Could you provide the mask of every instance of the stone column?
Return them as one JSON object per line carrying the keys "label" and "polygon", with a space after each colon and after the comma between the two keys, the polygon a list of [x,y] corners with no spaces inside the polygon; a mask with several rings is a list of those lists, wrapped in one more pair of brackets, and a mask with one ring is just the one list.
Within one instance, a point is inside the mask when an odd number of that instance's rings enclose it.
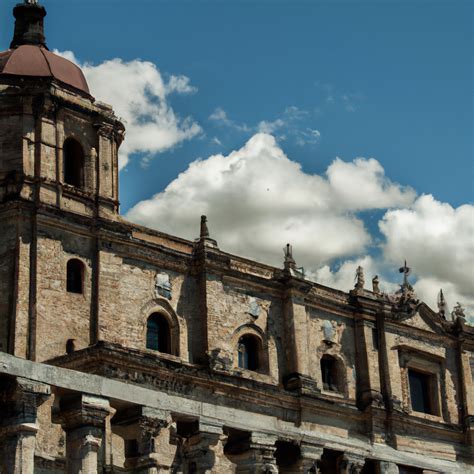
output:
{"label": "stone column", "polygon": [[323,449],[324,449],[322,445],[316,445],[306,442],[302,442],[300,446],[300,458],[297,462],[291,472],[297,473],[308,474],[319,474],[319,462],[323,453]]}
{"label": "stone column", "polygon": [[123,437],[126,443],[130,445],[125,463],[125,467],[135,473],[148,474],[155,474],[168,471],[171,467],[176,453],[176,446],[170,445],[170,430],[172,426],[172,420],[169,412],[162,410],[144,406],[134,406],[116,414],[112,421],[113,431]]}
{"label": "stone column", "polygon": [[396,463],[388,461],[380,461],[379,467],[380,471],[380,474],[399,474],[399,469]]}
{"label": "stone column", "polygon": [[340,474],[359,474],[361,473],[365,463],[365,459],[364,455],[362,455],[351,453],[344,453],[342,460],[340,464]]}
{"label": "stone column", "polygon": [[256,432],[252,432],[248,440],[245,452],[239,456],[239,460],[235,472],[244,474],[264,474],[279,473],[274,455],[276,450],[275,444],[277,440],[277,436]]}
{"label": "stone column", "polygon": [[0,428],[0,472],[7,474],[34,474],[34,458],[36,442],[36,435],[39,428],[37,422],[37,409],[51,395],[50,386],[23,378],[3,378],[0,382],[5,388],[0,393],[0,413],[2,414]]}
{"label": "stone column", "polygon": [[224,454],[224,447],[227,437],[223,432],[223,426],[211,420],[201,418],[199,421],[199,431],[188,439],[184,447],[184,454],[189,470],[189,465],[193,463],[199,474],[209,474],[225,472],[232,472],[232,463],[228,461]]}
{"label": "stone column", "polygon": [[111,412],[109,401],[103,398],[85,394],[79,394],[68,397],[61,397],[58,410],[57,406],[53,410],[53,422],[60,423],[66,434],[66,461],[68,474],[96,474],[102,466],[103,461],[102,456],[106,420]]}

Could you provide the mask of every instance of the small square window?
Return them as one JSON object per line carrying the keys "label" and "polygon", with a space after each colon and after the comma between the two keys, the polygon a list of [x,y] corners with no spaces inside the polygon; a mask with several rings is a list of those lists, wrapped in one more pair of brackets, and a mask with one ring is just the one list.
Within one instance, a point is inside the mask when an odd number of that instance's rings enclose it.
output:
{"label": "small square window", "polygon": [[413,411],[436,415],[438,411],[435,409],[436,391],[437,390],[435,376],[431,374],[426,373],[411,369],[408,369],[408,375],[410,392],[411,406]]}

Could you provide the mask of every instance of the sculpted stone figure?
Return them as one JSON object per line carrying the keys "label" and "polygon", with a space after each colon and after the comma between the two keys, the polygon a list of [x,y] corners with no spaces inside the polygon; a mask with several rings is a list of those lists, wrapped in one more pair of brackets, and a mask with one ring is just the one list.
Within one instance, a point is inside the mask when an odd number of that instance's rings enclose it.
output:
{"label": "sculpted stone figure", "polygon": [[375,276],[372,280],[373,293],[378,294],[380,294],[379,282],[379,278],[378,275],[375,275]]}
{"label": "sculpted stone figure", "polygon": [[363,289],[365,284],[365,281],[363,268],[362,266],[358,266],[356,272],[356,281],[355,288],[358,289]]}
{"label": "sculpted stone figure", "polygon": [[454,307],[451,314],[454,321],[456,318],[460,318],[464,319],[466,318],[465,313],[465,311],[461,304],[458,301],[457,303]]}

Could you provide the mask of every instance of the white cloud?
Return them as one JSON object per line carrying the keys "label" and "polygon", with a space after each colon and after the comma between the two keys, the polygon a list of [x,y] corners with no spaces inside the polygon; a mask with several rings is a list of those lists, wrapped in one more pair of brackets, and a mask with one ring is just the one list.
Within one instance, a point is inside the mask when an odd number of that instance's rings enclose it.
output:
{"label": "white cloud", "polygon": [[171,75],[166,86],[166,90],[168,94],[175,92],[182,94],[192,94],[197,92],[197,88],[191,85],[188,77],[181,75],[177,76]]}
{"label": "white cloud", "polygon": [[[359,264],[365,268],[366,288],[370,288],[372,276],[379,274],[381,291],[391,292],[396,290],[399,282],[384,281],[383,275],[390,274],[406,257],[414,273],[411,278],[419,297],[436,310],[436,295],[442,287],[451,309],[458,300],[473,311],[474,299],[472,295],[474,263],[474,207],[467,205],[454,209],[450,205],[436,201],[431,195],[417,198],[413,190],[392,182],[385,176],[383,168],[375,159],[358,158],[351,162],[335,159],[323,176],[305,173],[299,164],[289,159],[271,135],[257,132],[242,148],[226,156],[219,154],[194,162],[162,192],[134,206],[126,216],[132,221],[191,239],[198,235],[200,214],[208,215],[211,232],[224,250],[278,266],[282,266],[282,248],[286,242],[292,243],[297,264],[305,267],[308,277],[323,284],[347,291],[353,287],[355,271]],[[373,241],[357,212],[375,209],[388,209],[378,225],[384,238],[381,257],[375,258],[368,255]],[[340,261],[336,268],[329,266]]]}
{"label": "white cloud", "polygon": [[379,224],[380,229],[385,238],[383,247],[384,255],[387,261],[400,261],[401,257],[406,258],[418,278],[417,287],[424,297],[433,299],[442,286],[453,305],[458,300],[474,307],[473,291],[474,287],[474,205],[465,205],[455,208],[448,204],[437,201],[430,195],[422,195],[409,208],[388,211]]}
{"label": "white cloud", "polygon": [[[336,258],[361,254],[372,240],[363,223],[333,189],[331,181],[324,177],[303,172],[300,165],[287,157],[271,135],[259,133],[254,135],[242,148],[227,155],[214,155],[205,160],[195,161],[162,192],[134,206],[126,216],[133,221],[191,239],[197,236],[199,215],[204,214],[209,216],[211,231],[223,249],[280,266],[282,259],[282,247],[287,241],[293,243],[298,263],[314,269]],[[388,181],[385,186],[376,187],[381,202],[397,206],[402,197],[405,203],[406,196],[396,195],[392,203],[386,194],[392,190]],[[364,169],[365,161],[360,158],[354,168],[363,167],[368,184],[378,178],[376,167]],[[356,209],[364,205],[361,200]],[[354,186],[361,186],[360,180]]]}
{"label": "white cloud", "polygon": [[352,210],[373,209],[382,209],[392,207],[403,207],[411,204],[417,194],[411,189],[389,181],[385,176],[383,167],[377,160],[373,159],[358,158],[349,163],[337,158],[328,168],[327,175],[334,197],[344,208]]}
{"label": "white cloud", "polygon": [[247,132],[251,129],[245,124],[240,124],[234,121],[229,118],[226,111],[222,107],[217,107],[211,114],[208,118],[209,120],[217,123],[218,125],[223,126],[243,132]]}
{"label": "white cloud", "polygon": [[258,132],[272,134],[286,125],[285,121],[281,119],[277,119],[273,121],[261,121],[257,126],[257,128]]}
{"label": "white cloud", "polygon": [[314,145],[319,143],[322,134],[319,130],[304,126],[302,121],[309,117],[310,113],[295,106],[289,106],[273,120],[263,120],[254,126],[238,123],[230,119],[226,111],[220,107],[216,108],[209,117],[209,120],[213,121],[222,126],[242,132],[265,133],[274,135],[280,142],[290,138],[294,139],[295,143],[300,146],[310,145]]}
{"label": "white cloud", "polygon": [[113,104],[114,109],[119,117],[124,120],[127,130],[126,139],[120,150],[119,161],[121,169],[128,163],[130,156],[135,153],[145,153],[144,166],[148,163],[154,154],[168,150],[187,140],[191,139],[201,133],[201,126],[189,117],[183,119],[178,116],[169,104],[168,95],[172,93],[188,94],[196,91],[186,76],[171,76],[168,82],[164,81],[162,75],[154,63],[138,60],[127,62],[120,59],[108,60],[98,65],[80,64],[71,51],[61,52],[54,51],[81,66],[85,75],[92,93],[98,100]]}

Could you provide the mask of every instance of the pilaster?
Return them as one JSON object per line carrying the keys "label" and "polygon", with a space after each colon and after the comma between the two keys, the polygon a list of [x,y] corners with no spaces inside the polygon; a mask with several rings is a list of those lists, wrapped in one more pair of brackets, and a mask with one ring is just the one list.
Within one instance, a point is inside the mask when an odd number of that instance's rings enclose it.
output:
{"label": "pilaster", "polygon": [[171,467],[175,454],[176,448],[169,445],[169,431],[172,426],[172,420],[169,412],[144,406],[137,406],[118,413],[112,421],[114,431],[125,439],[127,445],[125,467],[135,473],[146,474],[154,474],[168,471]]}
{"label": "pilaster", "polygon": [[184,455],[188,465],[193,464],[198,473],[203,474],[207,474],[225,472],[231,466],[225,461],[224,448],[227,437],[223,431],[223,425],[214,423],[211,420],[199,419],[199,432],[189,438],[184,447]]}
{"label": "pilaster", "polygon": [[15,379],[5,379],[0,382],[6,387],[1,393],[0,412],[2,413],[0,429],[0,471],[5,474],[34,474],[34,459],[36,443],[36,436],[39,429],[37,422],[37,415],[38,407],[51,395],[50,386],[19,377]]}
{"label": "pilaster", "polygon": [[68,397],[60,398],[59,409],[53,410],[53,422],[60,423],[66,434],[66,462],[68,474],[94,474],[100,471],[104,462],[103,457],[106,419],[111,413],[109,401],[103,398],[85,394],[79,394]]}
{"label": "pilaster", "polygon": [[239,456],[238,464],[235,472],[241,474],[263,474],[278,473],[278,470],[275,457],[276,445],[277,437],[266,433],[252,432],[249,437],[245,452]]}

